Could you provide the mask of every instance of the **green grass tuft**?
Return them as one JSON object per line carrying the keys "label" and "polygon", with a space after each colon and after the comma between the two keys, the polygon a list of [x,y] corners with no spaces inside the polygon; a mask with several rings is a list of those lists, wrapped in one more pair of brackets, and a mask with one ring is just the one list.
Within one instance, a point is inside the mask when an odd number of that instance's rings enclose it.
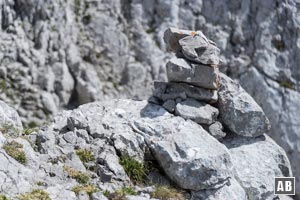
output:
{"label": "green grass tuft", "polygon": [[181,200],[186,200],[186,199],[183,194],[183,192],[175,188],[170,187],[166,186],[157,186],[154,192],[151,193],[151,198],[156,198],[162,200],[174,200],[172,199]]}
{"label": "green grass tuft", "polygon": [[103,193],[108,199],[113,200],[127,200],[126,195],[137,195],[137,192],[131,187],[123,187],[122,189],[118,190],[113,193],[108,193],[110,192],[106,191]]}
{"label": "green grass tuft", "polygon": [[91,153],[93,152],[87,149],[79,149],[75,151],[77,152],[76,153],[82,162],[85,163],[91,161],[95,161],[95,157],[93,153]]}
{"label": "green grass tuft", "polygon": [[1,80],[0,83],[0,91],[2,92],[6,92],[7,86],[7,84],[5,80]]}
{"label": "green grass tuft", "polygon": [[24,129],[24,133],[23,131],[24,135],[29,135],[33,133],[34,132],[38,131],[38,129],[36,128],[28,128]]}
{"label": "green grass tuft", "polygon": [[41,186],[46,186],[47,184],[47,183],[40,181],[36,182],[36,185]]}
{"label": "green grass tuft", "polygon": [[148,172],[148,170],[145,164],[138,161],[132,158],[127,155],[123,155],[125,156],[121,156],[119,161],[120,165],[122,165],[126,173],[134,184],[139,184],[144,183]]}
{"label": "green grass tuft", "polygon": [[0,132],[2,132],[2,134],[7,135],[7,134],[12,135],[17,135],[15,136],[19,135],[19,133],[20,131],[15,127],[11,124],[3,124],[1,128],[0,127]]}
{"label": "green grass tuft", "polygon": [[51,198],[50,198],[48,193],[43,190],[39,189],[36,189],[28,193],[23,194],[18,197],[19,200],[51,200]]}
{"label": "green grass tuft", "polygon": [[77,196],[79,193],[79,192],[83,191],[87,193],[90,196],[94,193],[98,191],[99,190],[95,187],[97,186],[91,185],[82,185],[78,186],[75,186],[72,190]]}
{"label": "green grass tuft", "polygon": [[294,85],[291,83],[286,81],[282,81],[281,83],[280,81],[280,86],[283,87],[291,89],[294,89]]}
{"label": "green grass tuft", "polygon": [[37,128],[38,126],[38,124],[36,122],[32,121],[30,121],[27,125],[28,128]]}
{"label": "green grass tuft", "polygon": [[109,197],[109,196],[111,193],[110,192],[106,190],[106,191],[103,192],[103,195],[107,197]]}
{"label": "green grass tuft", "polygon": [[16,160],[20,163],[22,164],[26,164],[27,160],[27,158],[23,150],[22,151],[23,145],[15,141],[11,141],[3,145],[3,149],[5,150],[7,154]]}
{"label": "green grass tuft", "polygon": [[74,179],[79,183],[83,184],[87,184],[89,180],[89,175],[83,172],[79,171],[67,166],[64,166],[64,171],[68,173],[69,177]]}
{"label": "green grass tuft", "polygon": [[9,200],[9,198],[4,195],[1,195],[0,193],[0,200]]}

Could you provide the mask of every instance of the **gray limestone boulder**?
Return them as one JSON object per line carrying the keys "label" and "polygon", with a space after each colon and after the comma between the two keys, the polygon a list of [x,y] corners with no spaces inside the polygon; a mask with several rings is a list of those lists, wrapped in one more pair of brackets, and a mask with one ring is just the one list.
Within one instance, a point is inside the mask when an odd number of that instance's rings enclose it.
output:
{"label": "gray limestone boulder", "polygon": [[158,138],[152,137],[149,142],[151,145],[151,149],[162,168],[171,179],[182,188],[187,189],[195,190],[210,189],[219,187],[227,182],[229,177],[234,176],[230,173],[232,172],[232,167],[229,155],[226,148],[211,136],[200,126],[190,121],[185,121],[181,119],[177,119],[176,128],[177,131],[167,135],[162,138]]}
{"label": "gray limestone boulder", "polygon": [[268,119],[262,109],[248,93],[237,83],[228,77],[224,74],[220,73],[220,87],[218,91],[218,107],[220,112],[220,116],[224,125],[228,127],[231,131],[239,135],[250,137],[255,137],[264,134],[270,130],[270,123]]}
{"label": "gray limestone boulder", "polygon": [[182,58],[173,58],[166,64],[167,72],[167,76],[169,81],[174,82],[184,82],[197,86],[210,89],[217,89],[218,87],[218,75],[219,71],[217,67],[198,64],[193,64],[189,62]]}
{"label": "gray limestone boulder", "polygon": [[220,49],[218,48],[214,45],[208,42],[206,38],[203,38],[203,36],[196,34],[192,36],[187,36],[179,40],[179,43],[181,47],[181,52],[184,56],[187,59],[193,62],[194,62],[207,65],[219,65]]}
{"label": "gray limestone boulder", "polygon": [[249,199],[253,199],[270,200],[275,198],[274,193],[274,177],[287,177],[292,176],[291,166],[284,150],[273,141],[267,134],[255,138],[241,137],[243,136],[225,138],[224,143],[229,150],[235,169],[236,174],[235,177],[239,182],[246,192]]}
{"label": "gray limestone boulder", "polygon": [[209,125],[215,122],[219,114],[219,113],[218,109],[210,105],[203,102],[200,102],[196,100],[192,99],[188,99],[186,100],[181,102],[176,105],[175,112],[176,115],[180,116],[185,119],[189,119],[199,124],[204,124]]}
{"label": "gray limestone boulder", "polygon": [[[107,129],[112,133],[111,137],[114,142],[114,148],[121,152],[128,153],[133,157],[141,159],[140,151],[145,152],[148,146],[163,169],[171,179],[183,188],[196,190],[216,187],[225,183],[231,174],[231,166],[230,157],[225,147],[211,136],[200,126],[193,122],[170,114],[160,106],[148,103],[145,101],[117,100],[115,101],[107,101],[99,103],[87,104],[79,107],[76,111],[82,113],[88,122],[106,124]],[[115,158],[112,154],[109,158],[107,155],[104,161],[108,165],[115,163],[114,166],[119,166],[114,162]],[[135,146],[134,137],[138,140]],[[112,172],[114,167],[110,166]],[[139,139],[138,135],[143,136]],[[214,148],[209,147],[214,146]]]}

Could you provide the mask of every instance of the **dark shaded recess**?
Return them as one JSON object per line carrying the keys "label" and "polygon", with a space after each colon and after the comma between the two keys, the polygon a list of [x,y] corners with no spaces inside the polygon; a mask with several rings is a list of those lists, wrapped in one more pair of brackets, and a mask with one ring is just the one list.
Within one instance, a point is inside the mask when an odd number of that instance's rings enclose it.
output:
{"label": "dark shaded recess", "polygon": [[77,83],[75,83],[75,86],[72,93],[68,103],[66,106],[66,110],[67,109],[71,110],[76,108],[82,104],[79,101],[79,95],[76,89],[75,90],[76,86]]}
{"label": "dark shaded recess", "polygon": [[121,3],[121,10],[123,14],[124,18],[129,19],[127,20],[131,20],[132,19],[131,14],[131,8],[132,0],[122,0]]}
{"label": "dark shaded recess", "polygon": [[86,25],[90,24],[91,20],[91,18],[92,18],[90,14],[85,15],[82,19],[82,23],[85,25]]}

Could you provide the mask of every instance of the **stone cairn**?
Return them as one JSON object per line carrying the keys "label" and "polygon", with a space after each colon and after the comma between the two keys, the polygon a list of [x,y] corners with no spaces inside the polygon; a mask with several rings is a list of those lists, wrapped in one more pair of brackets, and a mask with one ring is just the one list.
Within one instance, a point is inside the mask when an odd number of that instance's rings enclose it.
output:
{"label": "stone cairn", "polygon": [[173,113],[187,119],[192,120],[206,128],[212,135],[218,139],[224,138],[226,134],[222,130],[223,128],[221,123],[217,121],[219,110],[211,105],[216,103],[218,99],[217,90],[219,86],[219,71],[218,67],[219,61],[220,51],[214,42],[206,38],[204,34],[200,31],[193,31],[181,30],[174,28],[168,28],[164,34],[164,40],[169,50],[175,53],[176,57],[172,58],[166,65],[168,82],[154,82],[154,88],[153,97],[150,98],[149,101],[163,106],[168,112]]}

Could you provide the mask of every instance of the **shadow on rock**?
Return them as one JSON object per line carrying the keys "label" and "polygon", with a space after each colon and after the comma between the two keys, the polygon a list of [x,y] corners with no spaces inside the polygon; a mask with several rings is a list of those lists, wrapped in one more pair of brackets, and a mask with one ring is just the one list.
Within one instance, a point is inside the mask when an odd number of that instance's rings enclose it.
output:
{"label": "shadow on rock", "polygon": [[156,105],[152,103],[148,103],[140,112],[140,116],[143,118],[152,118],[150,119],[165,115],[167,113],[168,113],[165,109],[160,106]]}

